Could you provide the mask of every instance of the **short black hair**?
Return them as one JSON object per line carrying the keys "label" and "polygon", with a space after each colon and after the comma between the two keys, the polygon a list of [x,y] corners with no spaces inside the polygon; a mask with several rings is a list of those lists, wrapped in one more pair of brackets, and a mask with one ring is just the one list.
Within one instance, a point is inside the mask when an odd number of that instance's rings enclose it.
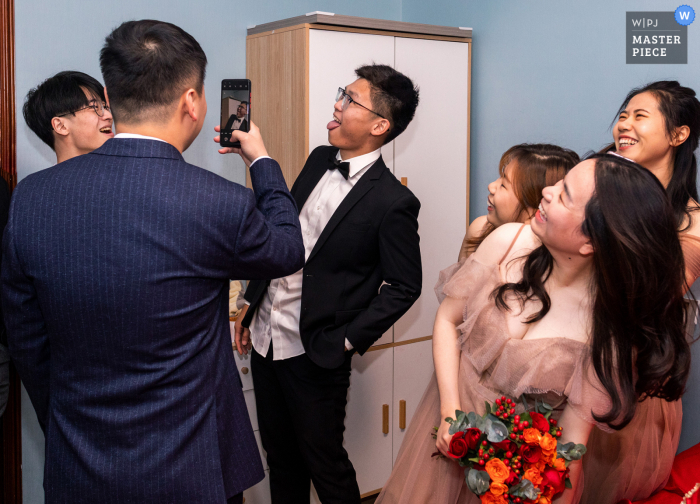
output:
{"label": "short black hair", "polygon": [[176,25],[156,20],[127,21],[108,34],[100,55],[100,64],[115,122],[137,123],[146,118],[166,119],[171,114],[167,106],[173,104],[187,88],[194,88],[201,96],[206,70],[207,58],[200,45],[193,37]]}
{"label": "short black hair", "polygon": [[419,102],[419,90],[408,77],[389,66],[373,64],[359,67],[355,71],[357,76],[368,81],[371,87],[370,96],[374,110],[389,120],[391,124],[390,130],[385,140],[385,144],[395,139],[405,130],[413,118]]}
{"label": "short black hair", "polygon": [[92,99],[105,101],[104,89],[101,83],[94,78],[84,73],[76,71],[63,71],[47,79],[38,86],[28,92],[23,107],[23,114],[25,121],[29,127],[42,141],[55,150],[54,142],[55,138],[52,123],[52,119],[57,116],[74,112],[88,105],[91,100],[87,95],[92,95]]}

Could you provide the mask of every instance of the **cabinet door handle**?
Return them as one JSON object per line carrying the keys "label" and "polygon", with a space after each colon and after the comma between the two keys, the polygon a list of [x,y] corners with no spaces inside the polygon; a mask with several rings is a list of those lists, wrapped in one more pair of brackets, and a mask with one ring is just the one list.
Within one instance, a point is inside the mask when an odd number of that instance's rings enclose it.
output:
{"label": "cabinet door handle", "polygon": [[406,428],[406,401],[404,400],[400,400],[399,403],[399,428],[403,430],[404,429]]}
{"label": "cabinet door handle", "polygon": [[247,375],[249,371],[249,368],[247,367],[242,367],[241,369],[241,373],[245,375]]}
{"label": "cabinet door handle", "polygon": [[382,431],[385,435],[389,433],[389,405],[385,403],[382,407],[383,420],[382,423]]}

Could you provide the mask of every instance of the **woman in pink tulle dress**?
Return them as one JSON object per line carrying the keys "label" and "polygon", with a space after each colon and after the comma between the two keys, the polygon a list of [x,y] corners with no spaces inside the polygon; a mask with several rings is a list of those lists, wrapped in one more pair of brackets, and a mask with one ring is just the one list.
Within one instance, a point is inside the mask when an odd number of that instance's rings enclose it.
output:
{"label": "woman in pink tulle dress", "polygon": [[[458,409],[484,414],[485,401],[493,402],[502,395],[542,400],[556,407],[554,416],[564,430],[561,440],[586,444],[593,428],[612,430],[628,424],[634,416],[638,401],[643,395],[675,400],[681,395],[689,370],[690,349],[684,333],[683,260],[672,211],[661,185],[648,171],[620,157],[605,155],[579,163],[558,185],[545,189],[541,207],[529,226],[507,224],[494,231],[465,263],[444,271],[437,289],[442,299],[434,327],[433,348],[436,372],[412,420],[388,482],[376,504],[476,504],[481,500],[466,488],[464,470],[451,460],[430,456],[437,450],[446,453],[450,437],[445,419]],[[613,481],[606,481],[597,504],[613,503],[658,476],[648,463],[658,456],[658,437],[643,438],[620,462],[619,469],[628,488],[622,489]],[[557,502],[578,503],[585,488],[602,484],[589,479],[580,460],[569,465],[573,489],[565,490]],[[439,427],[436,441],[430,436],[433,427]],[[592,449],[583,459],[596,454]]]}

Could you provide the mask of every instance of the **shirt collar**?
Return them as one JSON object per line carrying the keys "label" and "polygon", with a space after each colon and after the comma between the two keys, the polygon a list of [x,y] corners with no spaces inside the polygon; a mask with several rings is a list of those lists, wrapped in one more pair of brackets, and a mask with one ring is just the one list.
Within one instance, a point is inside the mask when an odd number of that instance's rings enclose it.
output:
{"label": "shirt collar", "polygon": [[365,168],[378,160],[381,155],[381,148],[380,148],[372,152],[352,158],[344,160],[341,158],[340,151],[338,151],[336,158],[341,161],[348,162],[350,163],[348,179],[352,177]]}
{"label": "shirt collar", "polygon": [[147,136],[142,135],[133,133],[118,133],[113,137],[115,138],[130,139],[141,139],[154,140],[163,142],[167,143],[166,141],[155,137]]}

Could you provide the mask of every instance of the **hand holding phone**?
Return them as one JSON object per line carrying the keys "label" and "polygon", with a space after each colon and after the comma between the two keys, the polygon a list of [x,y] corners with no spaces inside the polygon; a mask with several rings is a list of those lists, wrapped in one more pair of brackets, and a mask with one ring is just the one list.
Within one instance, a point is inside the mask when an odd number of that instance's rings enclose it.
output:
{"label": "hand holding phone", "polygon": [[[222,147],[217,151],[222,154],[235,153],[240,155],[247,166],[261,156],[268,156],[259,128],[254,123],[250,123],[250,132],[237,131],[231,132],[232,140],[240,145],[240,147]],[[214,137],[215,143],[220,143],[220,134]],[[215,126],[215,131],[220,133],[220,126]]]}

